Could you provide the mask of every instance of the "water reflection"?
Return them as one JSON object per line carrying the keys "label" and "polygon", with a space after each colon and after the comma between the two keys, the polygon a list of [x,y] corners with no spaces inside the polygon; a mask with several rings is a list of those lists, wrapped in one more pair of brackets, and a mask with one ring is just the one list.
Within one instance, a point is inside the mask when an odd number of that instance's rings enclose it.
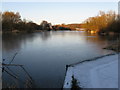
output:
{"label": "water reflection", "polygon": [[[84,32],[78,31],[51,31],[49,32],[40,32],[28,34],[18,33],[20,34],[7,34],[3,35],[3,58],[7,59],[7,60],[11,59],[14,54],[14,53],[18,52],[18,54],[15,59],[13,63],[17,64],[21,64],[25,66],[28,71],[29,71],[31,76],[32,76],[36,83],[36,87],[47,88],[56,88],[60,87],[61,89],[64,80],[65,70],[65,66],[68,64],[74,63],[82,60],[89,59],[94,57],[103,55],[104,54],[111,53],[111,51],[107,50],[103,50],[102,48],[106,45],[112,42],[113,41],[109,38],[110,39],[106,39],[106,37],[100,37],[94,34],[89,34]],[[16,69],[12,69],[15,71],[16,71]],[[9,78],[5,77],[6,78],[9,80]],[[19,70],[19,74],[21,73]]]}
{"label": "water reflection", "polygon": [[3,50],[3,51],[7,51],[8,52],[12,50],[17,50],[15,49],[20,50],[22,47],[22,45],[26,45],[26,42],[32,42],[36,39],[35,38],[43,39],[41,40],[45,41],[50,38],[51,34],[50,32],[42,32],[40,33],[36,33],[32,34],[34,33],[30,34],[19,34],[15,33],[11,34],[4,34],[2,40],[3,41],[2,44],[3,48],[2,46]]}
{"label": "water reflection", "polygon": [[40,35],[42,40],[45,41],[49,39],[51,37],[52,33],[50,32],[42,32],[41,35]]}

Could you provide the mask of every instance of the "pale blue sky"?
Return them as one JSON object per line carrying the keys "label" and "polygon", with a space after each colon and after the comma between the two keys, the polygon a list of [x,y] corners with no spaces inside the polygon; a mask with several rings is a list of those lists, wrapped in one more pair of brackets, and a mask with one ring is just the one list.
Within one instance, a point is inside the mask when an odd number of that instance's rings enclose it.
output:
{"label": "pale blue sky", "polygon": [[42,20],[47,20],[47,21],[52,23],[53,24],[59,24],[63,23],[67,24],[72,23],[80,23],[82,22],[89,17],[90,17],[94,16],[98,14],[99,10],[106,11],[113,10],[117,12],[118,8],[118,3],[116,2],[6,2],[2,3],[2,11],[10,11],[19,12],[22,17],[22,19],[24,18],[28,20],[31,20],[36,23],[40,24]]}

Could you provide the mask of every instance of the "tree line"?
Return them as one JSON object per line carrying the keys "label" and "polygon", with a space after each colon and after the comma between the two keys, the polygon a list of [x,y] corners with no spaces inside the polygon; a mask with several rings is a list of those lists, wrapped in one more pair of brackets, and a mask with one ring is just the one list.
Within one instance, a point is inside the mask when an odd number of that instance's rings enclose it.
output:
{"label": "tree line", "polygon": [[45,30],[69,30],[71,29],[66,27],[60,26],[53,25],[52,27],[52,24],[47,22],[48,21],[42,21],[39,25],[35,23],[32,21],[28,21],[25,19],[22,20],[20,15],[19,12],[14,13],[16,12],[6,11],[2,13],[0,13],[2,17],[0,21],[1,24],[2,22],[2,32],[34,32],[36,30],[42,30],[40,31]]}
{"label": "tree line", "polygon": [[28,21],[25,19],[22,20],[20,15],[19,12],[13,13],[15,12],[11,12],[7,11],[5,12],[3,12],[2,15],[2,21],[1,19],[2,23],[2,32],[11,32],[16,31],[14,30],[21,31],[32,32],[32,31],[40,28],[40,26],[35,23],[31,21]]}
{"label": "tree line", "polygon": [[16,12],[6,11],[2,13],[0,13],[0,16],[1,14],[2,18],[0,18],[0,23],[2,23],[2,31],[5,32],[34,32],[36,30],[42,30],[40,31],[49,30],[75,30],[77,28],[83,28],[87,31],[89,31],[93,30],[99,33],[107,33],[111,32],[120,33],[120,20],[119,15],[118,15],[113,11],[103,12],[105,11],[100,11],[98,15],[94,17],[91,17],[85,20],[83,23],[79,24],[67,24],[51,25],[53,24],[46,22],[48,21],[42,21],[39,25],[31,21],[28,21],[25,19],[22,20],[20,15],[19,12]]}
{"label": "tree line", "polygon": [[59,30],[65,30],[63,29],[68,30],[76,30],[76,28],[81,28],[82,24],[61,24],[57,25],[53,25]]}
{"label": "tree line", "polygon": [[86,31],[90,31],[93,30],[99,33],[99,34],[103,33],[107,33],[111,32],[120,33],[120,29],[119,31],[120,27],[120,20],[119,15],[118,15],[113,11],[103,12],[105,11],[100,11],[98,15],[94,17],[91,17],[85,20],[83,23],[82,27],[86,29]]}

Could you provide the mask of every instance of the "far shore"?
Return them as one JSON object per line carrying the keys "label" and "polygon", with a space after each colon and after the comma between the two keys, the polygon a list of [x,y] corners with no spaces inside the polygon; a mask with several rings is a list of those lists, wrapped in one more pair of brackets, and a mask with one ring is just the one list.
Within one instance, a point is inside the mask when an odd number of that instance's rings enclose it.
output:
{"label": "far shore", "polygon": [[75,30],[38,30],[28,31],[24,31],[14,30],[12,31],[8,31],[2,32],[1,30],[1,33],[29,33],[38,32],[51,31],[77,31]]}
{"label": "far shore", "polygon": [[[82,30],[33,30],[29,31],[23,30],[22,31],[18,30],[6,31],[3,32],[1,29],[0,33],[29,33],[38,32],[51,31],[84,31]],[[119,36],[120,33],[110,32],[102,33],[94,32],[90,31],[92,32],[88,31],[83,30],[86,32],[93,34],[97,34],[101,36],[114,36],[115,35]]]}

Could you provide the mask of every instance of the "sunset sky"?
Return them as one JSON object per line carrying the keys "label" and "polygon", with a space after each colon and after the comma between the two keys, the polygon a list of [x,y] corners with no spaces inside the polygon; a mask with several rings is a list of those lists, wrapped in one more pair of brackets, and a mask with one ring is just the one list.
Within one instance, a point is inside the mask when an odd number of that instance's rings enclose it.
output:
{"label": "sunset sky", "polygon": [[43,21],[41,20],[45,20],[52,23],[53,24],[59,24],[66,23],[64,24],[76,23],[80,23],[82,22],[89,17],[91,17],[97,15],[100,10],[105,11],[107,11],[112,10],[117,12],[118,10],[118,3],[116,2],[6,2],[2,3],[2,11],[10,11],[19,12],[23,20],[24,18],[27,19],[29,22],[30,20],[38,24],[39,24]]}

